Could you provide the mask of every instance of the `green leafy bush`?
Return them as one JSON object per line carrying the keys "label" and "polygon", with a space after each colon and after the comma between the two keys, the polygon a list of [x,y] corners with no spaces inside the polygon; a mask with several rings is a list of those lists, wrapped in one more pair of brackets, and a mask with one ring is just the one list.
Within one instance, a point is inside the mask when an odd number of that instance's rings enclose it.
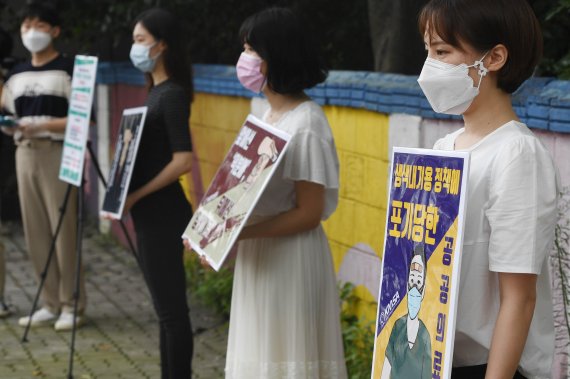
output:
{"label": "green leafy bush", "polygon": [[359,379],[370,378],[371,374],[374,344],[375,322],[367,320],[361,317],[357,317],[354,313],[355,306],[362,300],[355,295],[354,290],[354,285],[350,283],[343,283],[339,289],[342,303],[341,318],[341,324],[348,375],[350,379]]}
{"label": "green leafy bush", "polygon": [[196,254],[188,254],[185,259],[185,263],[187,282],[190,292],[201,303],[213,309],[225,318],[229,318],[230,311],[233,280],[233,268],[223,268],[218,272],[202,267],[199,259]]}

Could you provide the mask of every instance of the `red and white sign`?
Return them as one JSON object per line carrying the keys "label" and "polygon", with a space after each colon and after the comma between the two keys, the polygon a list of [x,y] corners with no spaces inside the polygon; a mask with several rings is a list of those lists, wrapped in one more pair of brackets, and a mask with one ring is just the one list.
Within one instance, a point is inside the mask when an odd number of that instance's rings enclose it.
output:
{"label": "red and white sign", "polygon": [[205,257],[212,267],[216,270],[220,268],[230,252],[240,233],[283,156],[291,136],[250,115],[238,133],[237,137],[215,175],[213,180],[188,225],[182,237],[188,239],[194,251]]}

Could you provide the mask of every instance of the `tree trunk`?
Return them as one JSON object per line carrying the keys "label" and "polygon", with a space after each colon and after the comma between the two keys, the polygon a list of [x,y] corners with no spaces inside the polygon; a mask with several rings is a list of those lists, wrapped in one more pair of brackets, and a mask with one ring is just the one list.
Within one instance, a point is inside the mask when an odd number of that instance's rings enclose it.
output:
{"label": "tree trunk", "polygon": [[369,20],[375,71],[415,75],[419,74],[426,56],[423,39],[419,34],[417,22],[419,12],[427,0],[368,0]]}

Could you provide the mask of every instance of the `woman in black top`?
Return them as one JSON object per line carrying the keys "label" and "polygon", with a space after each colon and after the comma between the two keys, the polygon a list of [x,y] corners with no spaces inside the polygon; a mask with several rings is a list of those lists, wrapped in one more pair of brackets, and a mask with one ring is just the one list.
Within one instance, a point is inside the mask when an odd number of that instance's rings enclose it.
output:
{"label": "woman in black top", "polygon": [[180,175],[189,171],[191,167],[191,142],[189,128],[190,104],[192,100],[192,77],[181,46],[182,38],[175,17],[168,12],[160,9],[151,9],[138,16],[133,33],[133,44],[130,55],[134,65],[146,73],[150,88],[146,103],[148,111],[134,167],[124,213],[131,211],[137,235],[138,261],[151,295],[159,321],[161,366],[162,378],[183,379],[190,377],[193,342],[187,302],[182,242],[180,237],[192,213],[191,208],[178,181]]}

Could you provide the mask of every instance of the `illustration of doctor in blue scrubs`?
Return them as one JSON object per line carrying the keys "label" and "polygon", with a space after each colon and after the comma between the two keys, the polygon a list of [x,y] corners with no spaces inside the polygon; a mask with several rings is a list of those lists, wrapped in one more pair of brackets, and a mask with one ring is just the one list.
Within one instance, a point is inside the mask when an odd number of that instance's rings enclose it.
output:
{"label": "illustration of doctor in blue scrubs", "polygon": [[424,379],[431,378],[432,357],[431,352],[431,338],[425,325],[418,316],[425,293],[425,287],[427,264],[423,244],[419,244],[414,247],[414,253],[410,263],[407,286],[407,301],[408,313],[396,321],[391,332],[386,350],[381,379],[407,379],[411,378]]}

